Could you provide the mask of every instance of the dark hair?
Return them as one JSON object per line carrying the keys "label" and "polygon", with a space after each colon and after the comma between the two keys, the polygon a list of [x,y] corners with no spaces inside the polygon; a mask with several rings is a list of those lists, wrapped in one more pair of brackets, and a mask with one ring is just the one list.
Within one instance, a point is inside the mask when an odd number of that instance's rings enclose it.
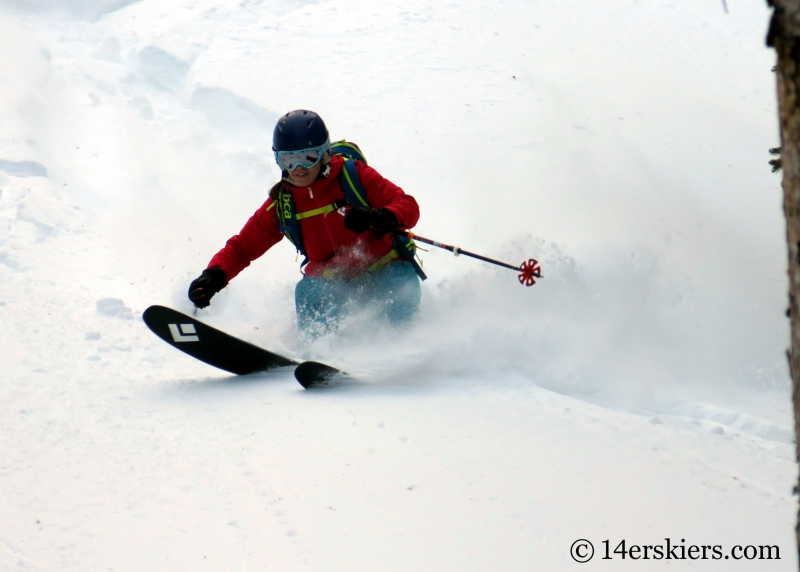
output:
{"label": "dark hair", "polygon": [[276,183],[272,187],[269,192],[269,196],[273,201],[277,203],[279,196],[280,190],[285,181],[281,180]]}

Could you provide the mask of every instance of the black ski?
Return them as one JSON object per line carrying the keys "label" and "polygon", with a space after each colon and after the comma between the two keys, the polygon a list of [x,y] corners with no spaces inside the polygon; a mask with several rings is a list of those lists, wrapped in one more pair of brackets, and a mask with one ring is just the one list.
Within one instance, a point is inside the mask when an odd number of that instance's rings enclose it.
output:
{"label": "black ski", "polygon": [[358,383],[346,373],[336,368],[314,361],[304,361],[295,370],[295,377],[302,386],[307,389],[317,388],[356,383]]}
{"label": "black ski", "polygon": [[143,315],[143,319],[148,328],[160,338],[172,346],[197,359],[225,371],[239,375],[263,371],[279,367],[297,365],[298,362],[271,352],[222,332],[191,317],[166,307],[156,305],[146,309]]}

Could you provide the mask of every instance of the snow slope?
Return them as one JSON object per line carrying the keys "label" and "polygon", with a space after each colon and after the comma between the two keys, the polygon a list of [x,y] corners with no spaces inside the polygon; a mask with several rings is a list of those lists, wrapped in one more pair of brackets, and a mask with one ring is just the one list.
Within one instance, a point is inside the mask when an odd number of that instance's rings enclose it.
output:
{"label": "snow slope", "polygon": [[[496,2],[238,0],[112,1],[0,0],[0,491],[0,570],[567,570],[577,566],[568,554],[573,540],[657,543],[779,545],[781,561],[724,563],[725,570],[792,570],[797,566],[793,537],[795,464],[785,348],[787,342],[785,256],[779,177],[769,173],[767,149],[777,145],[772,54],[762,45],[768,12],[760,3],[720,2]],[[317,110],[337,137],[356,140],[378,170],[416,196],[423,210],[418,233],[516,263],[533,255],[542,262],[545,278],[532,289],[521,288],[513,273],[434,250],[426,253],[422,316],[403,337],[375,327],[367,312],[348,321],[342,334],[305,347],[295,332],[292,297],[299,266],[290,244],[281,244],[234,281],[199,318],[251,341],[298,358],[317,358],[345,367],[371,384],[326,392],[304,392],[287,371],[235,379],[178,354],[149,333],[139,318],[148,304],[162,303],[188,312],[187,284],[261,203],[278,174],[268,148],[277,115],[299,106]],[[722,563],[617,560],[608,566],[695,569]]]}

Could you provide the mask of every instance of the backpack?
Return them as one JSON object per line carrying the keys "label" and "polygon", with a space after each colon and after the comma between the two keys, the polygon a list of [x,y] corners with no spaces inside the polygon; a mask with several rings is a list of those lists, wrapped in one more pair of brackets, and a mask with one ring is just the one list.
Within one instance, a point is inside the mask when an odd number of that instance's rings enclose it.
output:
{"label": "backpack", "polygon": [[[305,258],[301,264],[301,268],[310,261],[304,246],[299,220],[313,216],[325,215],[348,204],[353,207],[370,206],[356,169],[355,160],[368,164],[366,158],[356,144],[343,140],[332,143],[330,149],[331,155],[339,155],[346,158],[338,178],[340,186],[345,196],[345,201],[337,201],[332,204],[298,214],[291,194],[281,186],[278,194],[277,209],[279,228]],[[386,265],[390,260],[399,257],[411,263],[421,280],[425,280],[427,277],[416,259],[416,246],[413,240],[407,236],[395,235],[392,250],[368,268],[367,272],[373,272]]]}

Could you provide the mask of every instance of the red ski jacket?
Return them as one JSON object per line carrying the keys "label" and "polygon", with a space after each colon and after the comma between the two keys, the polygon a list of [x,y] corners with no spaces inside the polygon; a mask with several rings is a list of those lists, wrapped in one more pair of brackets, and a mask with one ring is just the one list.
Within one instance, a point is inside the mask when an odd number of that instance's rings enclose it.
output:
{"label": "red ski jacket", "polygon": [[[343,226],[345,207],[324,215],[320,214],[299,220],[304,244],[309,260],[304,272],[308,276],[317,276],[350,278],[364,271],[391,252],[393,239],[392,234],[377,238],[373,232],[354,233]],[[253,215],[238,234],[229,239],[224,247],[211,260],[208,267],[219,266],[224,270],[229,281],[283,238],[284,234],[279,229],[279,223],[274,202],[270,197]],[[370,205],[374,208],[388,208],[394,213],[404,229],[412,228],[419,220],[419,207],[414,198],[362,162],[356,161],[356,169]],[[285,182],[285,186],[292,194],[297,212],[302,213],[330,205],[337,201],[346,201],[337,176],[343,167],[344,159],[339,156],[333,156],[327,176],[320,175],[309,187],[296,187]]]}

